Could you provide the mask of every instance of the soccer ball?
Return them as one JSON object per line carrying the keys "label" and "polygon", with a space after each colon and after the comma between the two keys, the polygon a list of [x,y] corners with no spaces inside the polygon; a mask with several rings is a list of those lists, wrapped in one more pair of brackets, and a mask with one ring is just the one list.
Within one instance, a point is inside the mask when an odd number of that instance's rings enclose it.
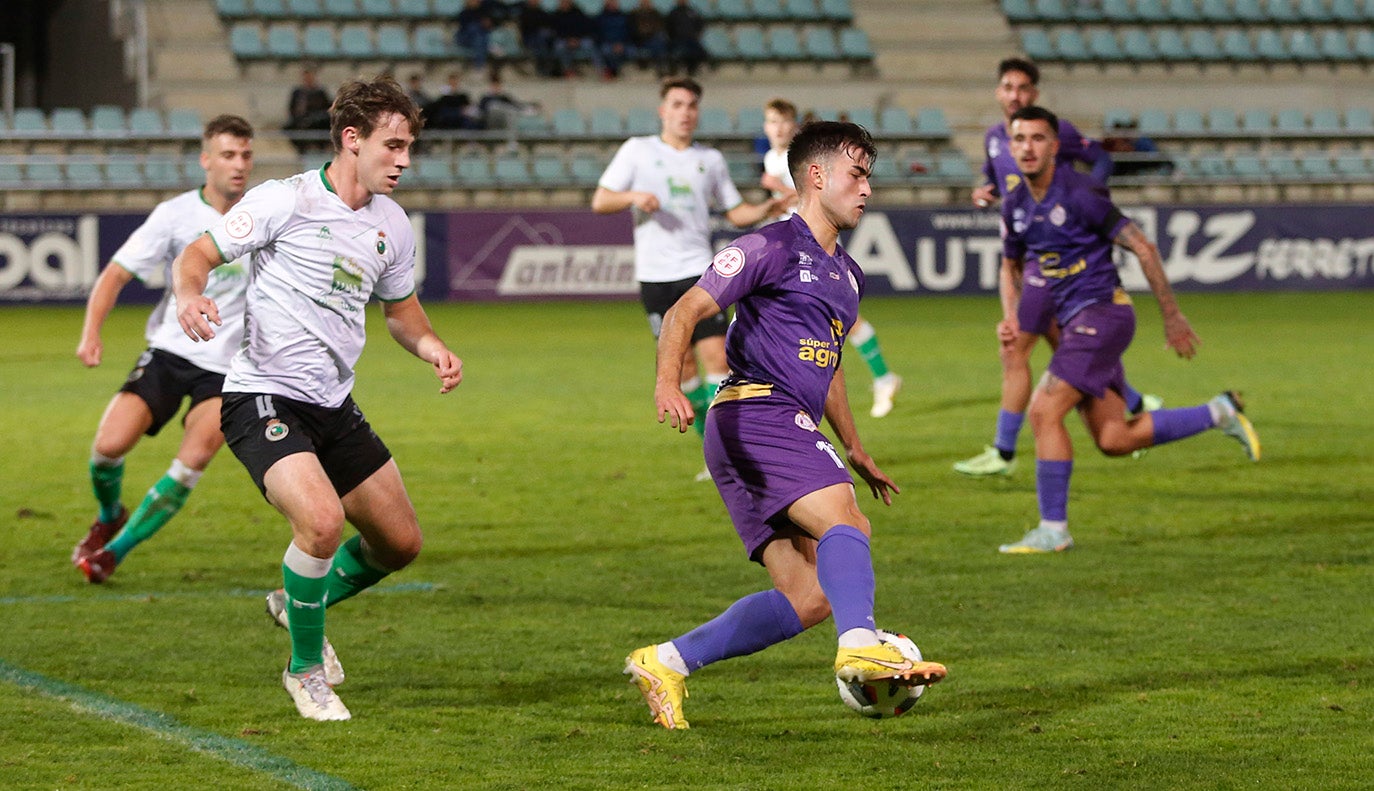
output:
{"label": "soccer ball", "polygon": [[[924,692],[925,685],[907,686],[892,680],[883,680],[865,683],[845,681],[837,677],[836,682],[841,700],[850,708],[862,716],[874,719],[890,718],[902,715],[916,704]],[[914,662],[922,661],[922,654],[913,641],[903,635],[882,630],[876,630],[881,642],[896,646],[904,656]]]}

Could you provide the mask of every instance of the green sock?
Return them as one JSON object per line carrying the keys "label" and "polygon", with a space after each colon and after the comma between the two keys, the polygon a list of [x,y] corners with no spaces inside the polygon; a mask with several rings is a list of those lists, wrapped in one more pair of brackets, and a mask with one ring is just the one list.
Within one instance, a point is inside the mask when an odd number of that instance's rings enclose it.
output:
{"label": "green sock", "polygon": [[716,385],[697,379],[698,386],[686,394],[696,414],[693,425],[699,436],[703,437],[706,413],[715,394]]}
{"label": "green sock", "polygon": [[106,546],[115,556],[117,562],[122,562],[124,558],[135,546],[153,536],[183,507],[191,489],[165,474],[149,491],[123,528]]}
{"label": "green sock", "polygon": [[99,504],[99,519],[104,522],[112,522],[118,518],[122,510],[121,496],[124,465],[123,460],[119,459],[112,464],[100,464],[93,460],[89,463],[89,472],[94,494]]}
{"label": "green sock", "polygon": [[874,380],[887,374],[889,370],[885,362],[876,334],[872,334],[861,342],[856,342],[855,345],[861,356],[867,364]]}
{"label": "green sock", "polygon": [[282,568],[292,650],[289,669],[293,673],[299,673],[323,662],[322,656],[325,625],[325,606],[328,581],[327,575],[316,578],[303,576],[293,571],[284,563]]}
{"label": "green sock", "polygon": [[361,536],[355,535],[341,546],[334,556],[332,566],[327,579],[326,599],[329,607],[350,597],[375,584],[388,575],[389,571],[379,569],[368,563],[363,552]]}

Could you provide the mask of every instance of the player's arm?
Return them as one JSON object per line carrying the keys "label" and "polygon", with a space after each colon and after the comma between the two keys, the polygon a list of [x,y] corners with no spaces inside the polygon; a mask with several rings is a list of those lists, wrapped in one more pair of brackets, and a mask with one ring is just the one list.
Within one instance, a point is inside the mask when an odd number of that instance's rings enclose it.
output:
{"label": "player's arm", "polygon": [[721,311],[720,306],[710,294],[699,286],[693,286],[664,314],[657,345],[656,379],[654,395],[659,423],[667,422],[681,432],[685,432],[694,419],[694,410],[681,388],[681,378],[684,356],[690,347],[692,334],[702,320]]}
{"label": "player's arm", "polygon": [[982,209],[988,207],[1000,197],[996,183],[996,177],[991,158],[986,158],[982,170],[984,183],[972,191],[971,198],[974,204]]}
{"label": "player's arm", "polygon": [[121,291],[133,278],[133,273],[114,262],[110,262],[97,278],[87,302],[84,319],[76,355],[86,367],[96,367],[102,362],[103,346],[101,331],[104,323],[114,306]]}
{"label": "player's arm", "polygon": [[725,218],[732,224],[738,227],[746,227],[758,224],[766,219],[780,215],[786,208],[788,199],[783,197],[769,199],[759,204],[741,203],[724,213]]}
{"label": "player's arm", "polygon": [[824,407],[826,419],[844,450],[851,466],[869,486],[874,497],[880,499],[887,505],[891,505],[891,494],[901,492],[896,485],[876,464],[863,448],[858,435],[848,397],[843,368],[839,367],[831,380]]}
{"label": "player's arm", "polygon": [[435,332],[417,296],[413,294],[396,302],[384,301],[382,307],[388,331],[398,344],[417,357],[431,364],[437,376],[441,381],[441,394],[451,391],[461,382],[463,362],[446,345]]}
{"label": "player's arm", "polygon": [[1109,152],[1098,142],[1084,138],[1078,154],[1078,160],[1090,166],[1092,177],[1101,184],[1106,184],[1114,169],[1114,164]]}
{"label": "player's arm", "polygon": [[172,267],[173,290],[178,304],[178,321],[186,333],[193,341],[210,340],[216,336],[211,324],[218,326],[222,323],[215,302],[204,294],[210,271],[224,262],[221,252],[208,233],[200,236],[183,250],[174,261]]}
{"label": "player's arm", "polygon": [[660,203],[656,195],[650,192],[629,190],[621,191],[612,190],[602,186],[598,186],[593,195],[591,205],[593,212],[601,214],[612,214],[634,207],[646,213],[652,213],[658,211],[660,207]]}
{"label": "player's arm", "polygon": [[1139,260],[1141,268],[1158,303],[1163,319],[1167,345],[1183,358],[1190,359],[1195,355],[1195,347],[1201,342],[1179,309],[1164,271],[1162,260],[1157,247],[1148,239],[1134,222],[1128,222],[1114,237],[1115,243],[1133,252]]}

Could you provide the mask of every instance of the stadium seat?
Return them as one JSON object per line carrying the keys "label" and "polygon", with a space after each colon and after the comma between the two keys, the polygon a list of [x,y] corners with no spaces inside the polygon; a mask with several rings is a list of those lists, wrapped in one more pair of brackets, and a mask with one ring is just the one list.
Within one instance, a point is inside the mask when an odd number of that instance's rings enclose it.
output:
{"label": "stadium seat", "polygon": [[1067,28],[1060,31],[1056,38],[1056,48],[1062,60],[1073,63],[1085,62],[1090,60],[1087,44],[1080,30],[1076,28]]}
{"label": "stadium seat", "polygon": [[1105,21],[1118,25],[1136,21],[1137,17],[1130,0],[1102,0],[1102,16]]}
{"label": "stadium seat", "polygon": [[63,185],[63,176],[61,166],[55,162],[30,162],[24,165],[24,179],[32,186],[38,186],[59,187]]}
{"label": "stadium seat", "polygon": [[99,165],[93,162],[82,160],[66,162],[65,175],[67,184],[72,187],[82,189],[96,189],[104,186],[104,176]]}
{"label": "stadium seat", "polygon": [[1243,180],[1258,181],[1263,180],[1266,174],[1265,168],[1259,157],[1253,154],[1244,153],[1233,156],[1230,163],[1230,170],[1237,177]]}
{"label": "stadium seat", "polygon": [[1170,14],[1164,3],[1164,0],[1135,0],[1135,15],[1142,22],[1152,24],[1166,23],[1170,21]]}
{"label": "stadium seat", "polygon": [[850,0],[819,0],[818,7],[824,18],[834,23],[848,23],[852,21],[854,16]]}
{"label": "stadium seat", "polygon": [[159,111],[149,108],[135,108],[129,112],[128,126],[130,133],[135,136],[153,137],[162,135],[167,131],[162,115]]}
{"label": "stadium seat", "polygon": [[824,18],[815,0],[786,0],[785,7],[785,13],[787,18],[794,21],[803,23],[820,21]]}
{"label": "stadium seat", "polygon": [[907,174],[903,172],[896,158],[892,156],[880,156],[874,161],[870,176],[872,180],[882,183],[891,183],[904,179]]}
{"label": "stadium seat", "polygon": [[1058,55],[1044,28],[1033,27],[1024,29],[1020,32],[1022,49],[1033,61],[1053,61],[1058,60]]}
{"label": "stadium seat", "polygon": [[1295,180],[1303,177],[1296,159],[1292,154],[1285,152],[1275,152],[1268,155],[1263,162],[1266,172],[1276,179],[1285,180]]}
{"label": "stadium seat", "polygon": [[715,8],[716,16],[726,23],[736,23],[751,18],[752,14],[746,0],[717,0]]}
{"label": "stadium seat", "polygon": [[1340,134],[1342,129],[1340,115],[1335,109],[1327,108],[1319,108],[1312,111],[1310,122],[1310,131],[1315,134],[1335,136]]}
{"label": "stadium seat", "polygon": [[1281,135],[1303,135],[1308,131],[1306,115],[1301,109],[1290,108],[1278,112],[1275,119],[1275,131]]}
{"label": "stadium seat", "polygon": [[1333,159],[1334,171],[1343,178],[1350,179],[1369,179],[1374,174],[1371,170],[1367,156],[1358,151],[1344,151],[1335,155]]}
{"label": "stadium seat", "polygon": [[357,0],[323,0],[323,9],[325,16],[340,19],[352,18],[358,16]]}
{"label": "stadium seat", "polygon": [[[625,126],[625,134],[630,136],[641,135],[650,135],[657,134],[661,128],[661,123],[656,108],[637,105],[632,105],[627,112]],[[596,120],[594,116],[593,125],[595,133]]]}
{"label": "stadium seat", "polygon": [[1225,58],[1211,30],[1201,29],[1193,29],[1188,31],[1185,37],[1185,43],[1190,56],[1195,60],[1207,63],[1219,62]]}
{"label": "stadium seat", "polygon": [[753,24],[741,24],[735,28],[735,45],[738,57],[746,61],[766,61],[769,56],[763,30],[760,26]]}
{"label": "stadium seat", "polygon": [[1037,21],[1037,17],[1030,0],[1001,0],[1001,10],[1011,24],[1017,24]]}
{"label": "stadium seat", "polygon": [[1366,0],[1331,0],[1331,6],[1330,11],[1332,19],[1339,24],[1353,24],[1368,23],[1374,21],[1374,7]]}
{"label": "stadium seat", "polygon": [[230,30],[230,49],[234,56],[241,59],[261,58],[266,54],[266,50],[261,31],[257,25],[240,23],[234,25]]}
{"label": "stadium seat", "polygon": [[1367,106],[1349,107],[1345,112],[1343,129],[1348,133],[1370,136],[1374,136],[1374,112]]}
{"label": "stadium seat", "polygon": [[1267,136],[1273,132],[1273,122],[1271,113],[1267,110],[1255,109],[1243,111],[1241,119],[1241,130],[1249,135]]}
{"label": "stadium seat", "polygon": [[[1355,56],[1366,64],[1374,63],[1374,30],[1366,28],[1357,30],[1352,48]],[[1371,6],[1371,13],[1374,14],[1374,6]]]}
{"label": "stadium seat", "polygon": [[251,11],[249,7],[249,0],[216,0],[216,8],[220,17],[227,19],[245,18],[251,15]]}
{"label": "stadium seat", "polygon": [[167,159],[153,159],[145,162],[143,166],[143,176],[147,183],[154,187],[167,188],[181,185],[184,181],[182,174],[176,163]]}
{"label": "stadium seat", "polygon": [[372,26],[367,23],[348,23],[341,28],[339,36],[339,53],[342,57],[357,59],[365,59],[375,57],[377,53],[372,41]]}
{"label": "stadium seat", "polygon": [[55,135],[70,136],[74,137],[87,135],[89,127],[84,114],[79,108],[55,108],[49,115],[49,125],[51,130]]}
{"label": "stadium seat", "polygon": [[123,108],[110,105],[98,105],[92,108],[91,117],[91,131],[98,135],[124,135],[128,130],[128,123]]}
{"label": "stadium seat", "polygon": [[904,108],[896,106],[887,106],[880,111],[877,121],[877,133],[883,137],[910,137],[916,132],[916,126],[912,118]]}
{"label": "stadium seat", "polygon": [[301,57],[302,53],[298,30],[294,23],[277,22],[272,24],[268,29],[266,40],[265,54],[274,58],[287,59],[296,59]]}
{"label": "stadium seat", "polygon": [[474,156],[465,156],[459,159],[456,170],[457,181],[464,186],[474,186],[483,187],[494,186],[495,182],[490,161],[483,154]]}
{"label": "stadium seat", "polygon": [[1332,157],[1324,152],[1311,152],[1301,156],[1297,162],[1297,169],[1303,176],[1319,180],[1330,180],[1336,177],[1337,173],[1333,165]]}
{"label": "stadium seat", "polygon": [[412,57],[410,38],[404,26],[397,23],[380,24],[376,30],[376,52],[379,57],[394,60],[404,60]]}
{"label": "stadium seat", "polygon": [[1131,61],[1148,62],[1156,60],[1158,55],[1148,34],[1144,29],[1132,27],[1123,31],[1121,35],[1121,49],[1125,58]]}
{"label": "stadium seat", "polygon": [[1239,136],[1240,129],[1236,114],[1233,110],[1213,107],[1208,113],[1208,128],[1213,136]]}
{"label": "stadium seat", "polygon": [[1192,169],[1198,177],[1206,179],[1224,179],[1234,175],[1227,158],[1223,155],[1217,154],[1210,154],[1197,157],[1193,162]]}
{"label": "stadium seat", "polygon": [[1318,42],[1318,49],[1322,59],[1337,63],[1356,61],[1356,55],[1351,47],[1345,31],[1340,29],[1329,29],[1323,31]]}
{"label": "stadium seat", "polygon": [[203,125],[198,112],[185,108],[174,108],[168,112],[167,120],[169,134],[180,137],[200,138],[203,132]]}
{"label": "stadium seat", "polygon": [[1155,108],[1145,108],[1140,110],[1138,120],[1138,129],[1141,134],[1154,137],[1166,136],[1171,132],[1168,112]]}
{"label": "stadium seat", "polygon": [[1203,22],[1202,16],[1193,0],[1166,0],[1166,7],[1169,18],[1172,22],[1185,25],[1194,24],[1199,24]]}
{"label": "stadium seat", "polygon": [[1166,27],[1157,31],[1155,45],[1160,58],[1166,62],[1187,62],[1193,57],[1178,29],[1170,27]]}
{"label": "stadium seat", "polygon": [[740,56],[729,33],[725,28],[717,26],[708,26],[703,33],[701,40],[703,46],[712,60],[718,62],[735,60]]}
{"label": "stadium seat", "polygon": [[582,185],[592,185],[596,184],[605,168],[605,163],[593,156],[588,154],[575,155],[570,165],[570,177],[574,183]]}
{"label": "stadium seat", "polygon": [[873,133],[877,128],[878,121],[877,113],[873,107],[858,107],[845,110],[842,114],[848,121],[863,127]]}
{"label": "stadium seat", "polygon": [[1105,63],[1122,61],[1126,59],[1114,32],[1107,29],[1096,29],[1091,31],[1087,39],[1087,46],[1089,54],[1092,60]]}
{"label": "stadium seat", "polygon": [[936,162],[936,171],[941,178],[952,182],[969,183],[973,181],[974,175],[973,169],[964,155],[957,151],[948,151],[940,154]]}
{"label": "stadium seat", "polygon": [[1225,24],[1235,22],[1236,18],[1233,9],[1227,0],[1201,0],[1198,9],[1198,15],[1202,21],[1211,24]]}
{"label": "stadium seat", "polygon": [[728,111],[724,108],[715,105],[711,105],[701,109],[699,119],[697,131],[699,135],[707,137],[729,135],[733,130],[733,122]]}
{"label": "stadium seat", "polygon": [[917,131],[924,136],[931,136],[947,140],[952,134],[950,127],[941,108],[932,106],[919,109],[916,114],[915,121]]}
{"label": "stadium seat", "polygon": [[751,4],[754,18],[766,23],[779,22],[785,18],[785,12],[781,0],[752,0]]}
{"label": "stadium seat", "polygon": [[561,157],[551,154],[543,154],[535,157],[531,164],[530,171],[533,181],[540,186],[559,186],[567,184],[570,180],[566,166]]}
{"label": "stadium seat", "polygon": [[433,10],[433,16],[438,18],[449,19],[455,18],[462,8],[463,0],[432,0]]}
{"label": "stadium seat", "polygon": [[122,158],[108,162],[105,167],[105,180],[110,186],[121,187],[135,187],[144,185],[143,173],[139,167],[137,161],[132,159]]}
{"label": "stadium seat", "polygon": [[735,127],[741,134],[756,135],[761,135],[764,121],[764,111],[760,106],[751,105],[740,109],[736,115]]}
{"label": "stadium seat", "polygon": [[1265,11],[1261,4],[1261,0],[1235,0],[1232,10],[1234,20],[1246,25],[1253,25],[1265,23],[1269,21]]}
{"label": "stadium seat", "polygon": [[456,53],[452,40],[440,24],[417,24],[412,34],[412,50],[416,57],[428,59],[441,59],[454,57]]}
{"label": "stadium seat", "polygon": [[1202,113],[1196,109],[1188,108],[1180,108],[1174,112],[1173,121],[1173,128],[1176,134],[1183,136],[1202,136],[1206,134],[1206,130]]}
{"label": "stadium seat", "polygon": [[383,19],[395,17],[395,8],[392,0],[359,0],[359,12],[363,17],[377,19]]}
{"label": "stadium seat", "polygon": [[842,56],[849,60],[870,61],[875,57],[867,33],[861,29],[853,27],[846,27],[839,32],[839,45]]}
{"label": "stadium seat", "polygon": [[1070,11],[1065,0],[1033,0],[1035,20],[1041,24],[1052,23],[1067,23],[1073,21],[1073,15]]}
{"label": "stadium seat", "polygon": [[1107,130],[1120,127],[1125,127],[1135,124],[1135,119],[1134,112],[1125,108],[1119,107],[1114,107],[1104,110],[1102,126]]}
{"label": "stadium seat", "polygon": [[1226,60],[1236,63],[1246,63],[1256,61],[1256,56],[1248,35],[1242,30],[1232,29],[1225,32],[1220,45],[1222,53]]}
{"label": "stadium seat", "polygon": [[553,116],[553,130],[555,135],[561,138],[578,138],[587,134],[587,122],[578,110],[571,108],[563,108],[556,111]]}
{"label": "stadium seat", "polygon": [[592,136],[608,138],[620,138],[625,136],[625,129],[622,119],[617,111],[606,108],[597,108],[591,111],[589,122],[589,132]]}
{"label": "stadium seat", "polygon": [[301,52],[307,57],[321,59],[331,59],[339,56],[339,48],[335,36],[335,30],[333,25],[328,23],[311,23],[306,26],[303,33],[301,44]]}
{"label": "stadium seat", "polygon": [[775,26],[769,32],[767,38],[768,51],[773,59],[784,62],[798,62],[806,59],[796,29],[790,26]]}
{"label": "stadium seat", "polygon": [[430,17],[431,12],[428,0],[396,0],[395,5],[396,15],[401,18],[408,19],[426,19]]}
{"label": "stadium seat", "polygon": [[1301,21],[1308,24],[1325,24],[1333,22],[1334,18],[1325,0],[1297,0],[1297,12]]}
{"label": "stadium seat", "polygon": [[1280,25],[1298,24],[1302,21],[1292,0],[1265,0],[1265,13],[1268,20],[1271,24]]}
{"label": "stadium seat", "polygon": [[287,14],[292,17],[305,20],[318,19],[324,16],[322,0],[287,0],[286,5]]}
{"label": "stadium seat", "polygon": [[288,17],[287,7],[285,0],[252,0],[253,14],[256,16],[271,19],[279,19]]}
{"label": "stadium seat", "polygon": [[1254,43],[1255,52],[1259,60],[1270,62],[1280,62],[1288,59],[1287,49],[1278,30],[1273,28],[1262,28],[1256,34]]}
{"label": "stadium seat", "polygon": [[412,180],[417,186],[436,187],[451,185],[454,181],[454,175],[451,164],[446,157],[436,156],[427,156],[418,159],[403,180]]}
{"label": "stadium seat", "polygon": [[1289,37],[1288,44],[1288,50],[1290,57],[1300,62],[1309,63],[1323,60],[1312,32],[1302,29],[1292,31]]}
{"label": "stadium seat", "polygon": [[806,53],[813,59],[820,61],[832,61],[840,59],[840,55],[833,31],[826,27],[818,26],[809,26],[805,32],[803,44]]}
{"label": "stadium seat", "polygon": [[726,154],[726,164],[732,180],[737,184],[757,184],[762,171],[758,155],[750,153],[746,154],[730,152]]}

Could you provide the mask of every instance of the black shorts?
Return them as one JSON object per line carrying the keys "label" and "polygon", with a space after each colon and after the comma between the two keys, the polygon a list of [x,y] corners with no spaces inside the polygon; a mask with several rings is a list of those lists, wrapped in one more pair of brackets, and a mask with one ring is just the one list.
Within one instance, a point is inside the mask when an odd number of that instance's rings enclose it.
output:
{"label": "black shorts", "polygon": [[147,436],[155,436],[166,423],[176,416],[184,399],[190,397],[190,409],[206,400],[220,396],[225,375],[205,370],[174,354],[156,349],[148,349],[142,354],[119,391],[137,395],[147,404],[152,414],[152,423],[146,432]]}
{"label": "black shorts", "polygon": [[234,455],[241,461],[260,490],[266,495],[264,475],[278,460],[295,453],[308,452],[316,456],[338,495],[342,498],[392,459],[389,450],[371,428],[350,396],[337,408],[327,408],[275,395],[232,392],[224,394],[221,410],[221,428]]}
{"label": "black shorts", "polygon": [[[673,282],[640,282],[641,301],[648,317],[653,336],[658,339],[664,314],[699,280],[698,276]],[[694,331],[691,340],[694,344],[706,338],[726,335],[729,322],[724,312],[720,312],[699,322]]]}

